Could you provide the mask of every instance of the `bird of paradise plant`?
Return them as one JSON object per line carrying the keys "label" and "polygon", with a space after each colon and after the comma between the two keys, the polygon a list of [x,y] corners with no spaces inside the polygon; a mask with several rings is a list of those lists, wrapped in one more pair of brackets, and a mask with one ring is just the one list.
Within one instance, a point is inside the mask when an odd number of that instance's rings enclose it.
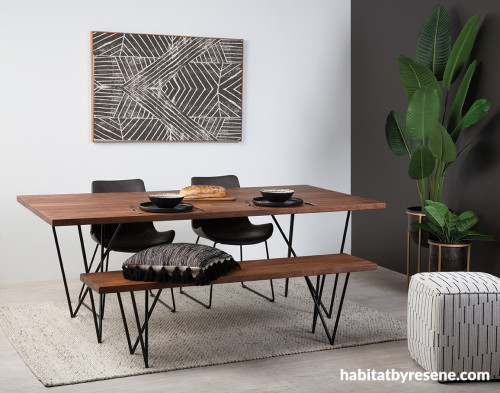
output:
{"label": "bird of paradise plant", "polygon": [[[418,38],[414,57],[398,56],[397,63],[405,93],[408,100],[408,107],[406,115],[393,110],[388,116],[385,129],[388,146],[394,154],[401,156],[408,155],[410,159],[408,170],[409,178],[416,180],[422,209],[426,200],[440,201],[446,172],[452,163],[469,148],[472,142],[457,152],[456,144],[462,132],[476,123],[488,113],[490,105],[485,99],[477,99],[463,115],[463,110],[469,87],[477,66],[476,59],[469,64],[452,102],[450,95],[450,87],[457,79],[467,62],[476,38],[480,15],[475,15],[466,22],[452,48],[448,13],[443,6],[437,5],[432,10],[422,26]],[[450,102],[451,107],[447,113]]]}

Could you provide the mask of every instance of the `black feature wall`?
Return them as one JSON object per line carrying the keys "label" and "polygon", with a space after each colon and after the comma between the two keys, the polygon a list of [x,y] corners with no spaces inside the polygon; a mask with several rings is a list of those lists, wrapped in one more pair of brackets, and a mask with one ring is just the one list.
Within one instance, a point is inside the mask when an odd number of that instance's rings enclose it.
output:
{"label": "black feature wall", "polygon": [[[407,226],[406,207],[420,205],[415,183],[407,176],[408,158],[395,156],[387,146],[385,138],[385,123],[387,115],[394,109],[406,114],[407,103],[396,63],[397,55],[413,56],[419,30],[426,17],[437,2],[425,0],[352,0],[352,110],[352,162],[352,193],[387,202],[387,210],[354,213],[352,228],[352,251],[354,255],[372,260],[390,269],[406,273],[406,230]],[[471,58],[476,58],[479,64],[470,91],[469,106],[474,99],[485,98],[491,103],[490,113],[472,128],[463,132],[459,140],[461,147],[473,139],[477,142],[451,166],[447,174],[442,200],[457,212],[473,209],[480,217],[479,229],[494,233],[498,240],[494,243],[473,242],[471,258],[471,270],[488,272],[500,276],[500,0],[442,0],[441,4],[447,9],[450,17],[453,43],[466,21],[477,12],[481,14],[480,27]],[[416,267],[416,253],[412,264]]]}

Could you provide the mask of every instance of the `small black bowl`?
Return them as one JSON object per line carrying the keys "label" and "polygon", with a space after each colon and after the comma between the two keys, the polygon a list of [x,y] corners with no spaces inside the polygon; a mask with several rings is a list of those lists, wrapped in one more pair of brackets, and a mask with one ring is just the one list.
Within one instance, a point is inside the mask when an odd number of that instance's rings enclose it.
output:
{"label": "small black bowl", "polygon": [[261,192],[261,193],[264,198],[271,202],[284,202],[289,199],[291,198],[294,193],[294,190],[288,189],[264,189],[259,191]]}
{"label": "small black bowl", "polygon": [[156,194],[148,195],[148,196],[152,203],[158,207],[163,208],[172,208],[179,204],[182,200],[184,197],[183,195],[171,193],[163,193],[161,194]]}

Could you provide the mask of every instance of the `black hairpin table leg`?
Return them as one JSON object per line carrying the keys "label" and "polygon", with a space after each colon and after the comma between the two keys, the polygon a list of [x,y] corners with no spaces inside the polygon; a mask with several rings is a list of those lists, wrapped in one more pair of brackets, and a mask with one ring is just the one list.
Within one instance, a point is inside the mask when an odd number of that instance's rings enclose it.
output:
{"label": "black hairpin table leg", "polygon": [[[289,244],[287,257],[290,258],[292,253],[291,254],[291,249],[293,242],[294,223],[294,219],[295,215],[291,213],[290,217],[289,234],[288,240],[289,238]],[[287,297],[288,295],[289,280],[288,277],[285,281],[285,291],[284,296]]]}
{"label": "black hairpin table leg", "polygon": [[[326,276],[323,274],[319,292],[319,296],[320,302],[322,308],[325,313],[326,317],[330,319],[332,316],[336,290],[339,276],[339,274],[336,274],[334,286],[333,288],[331,302],[328,310],[322,301],[322,297],[325,281]],[[349,210],[347,213],[344,230],[341,244],[340,253],[343,253],[344,251],[345,244],[347,232],[350,220],[351,213]]]}

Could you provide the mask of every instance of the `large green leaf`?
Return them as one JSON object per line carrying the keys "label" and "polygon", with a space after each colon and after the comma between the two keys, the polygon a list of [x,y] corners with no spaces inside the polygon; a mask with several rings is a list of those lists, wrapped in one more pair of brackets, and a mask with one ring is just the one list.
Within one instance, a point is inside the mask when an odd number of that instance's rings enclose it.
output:
{"label": "large green leaf", "polygon": [[[457,159],[466,151],[472,146],[474,142],[471,142],[468,144],[457,153],[456,159]],[[443,175],[444,176],[449,167],[449,166],[453,163],[450,162],[446,163],[444,168]]]}
{"label": "large green leaf", "polygon": [[461,219],[457,222],[457,230],[459,233],[464,232],[470,229],[478,223],[479,219],[477,216]]}
{"label": "large green leaf", "polygon": [[408,170],[409,177],[415,180],[423,179],[430,175],[433,171],[435,166],[434,158],[430,150],[425,146],[419,146],[415,151],[412,156],[410,162]]}
{"label": "large green leaf", "polygon": [[412,223],[411,225],[415,227],[420,228],[431,233],[435,235],[439,238],[443,238],[444,234],[441,228],[429,221],[425,223]]}
{"label": "large green leaf", "polygon": [[418,37],[415,54],[414,58],[426,66],[431,70],[438,80],[442,80],[444,71],[447,63],[451,47],[450,24],[448,14],[445,8],[440,5],[436,5],[432,10],[422,26]]}
{"label": "large green leaf", "polygon": [[415,91],[426,86],[432,86],[438,93],[440,101],[441,99],[442,91],[436,78],[430,69],[418,61],[406,56],[401,55],[397,57],[397,62],[402,82],[408,101],[411,100]]}
{"label": "large green leaf", "polygon": [[468,241],[480,240],[485,241],[494,241],[495,239],[493,235],[486,232],[481,231],[477,230],[469,230],[462,234],[457,240]]}
{"label": "large green leaf", "polygon": [[424,210],[425,213],[428,220],[432,223],[442,228],[444,227],[446,223],[445,218],[440,212],[438,209],[433,206],[425,206],[423,210]]}
{"label": "large green leaf", "polygon": [[406,132],[405,116],[399,112],[395,111],[391,111],[387,118],[385,129],[387,142],[389,147],[393,153],[400,156],[405,155],[411,155],[418,145],[418,141],[410,138]]}
{"label": "large green leaf", "polygon": [[444,219],[448,219],[451,214],[451,213],[448,207],[444,204],[440,202],[430,200],[426,200],[426,207],[424,207],[424,213],[427,206],[432,207],[437,210],[437,211]]}
{"label": "large green leaf", "polygon": [[415,91],[412,98],[409,103],[406,120],[406,129],[409,136],[414,139],[418,140],[422,140],[428,137],[432,125],[439,121],[440,113],[440,99],[435,89],[430,86],[426,86]]}
{"label": "large green leaf", "polygon": [[472,78],[476,68],[477,62],[475,59],[469,66],[460,85],[454,100],[450,113],[448,120],[448,130],[454,130],[462,115],[462,111],[469,87]]}
{"label": "large green leaf", "polygon": [[490,103],[484,99],[480,99],[475,101],[464,116],[457,125],[455,129],[451,134],[453,141],[456,142],[461,132],[462,131],[468,128],[476,123],[487,114],[490,108]]}
{"label": "large green leaf", "polygon": [[443,77],[443,87],[448,90],[451,84],[456,78],[462,69],[472,49],[477,33],[478,26],[480,18],[480,14],[476,14],[466,23],[459,35],[452,49],[447,63],[445,69]]}
{"label": "large green leaf", "polygon": [[451,137],[445,128],[438,122],[437,122],[432,125],[429,135],[428,140],[428,146],[430,150],[437,159],[447,162],[451,162],[456,159],[457,153],[455,145]]}

